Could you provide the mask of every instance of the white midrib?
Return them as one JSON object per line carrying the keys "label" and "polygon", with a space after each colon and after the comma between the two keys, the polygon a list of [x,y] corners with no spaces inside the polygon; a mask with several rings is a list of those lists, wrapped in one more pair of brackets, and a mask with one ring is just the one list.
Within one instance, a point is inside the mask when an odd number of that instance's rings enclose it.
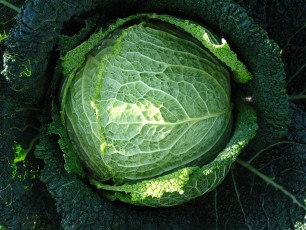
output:
{"label": "white midrib", "polygon": [[176,122],[172,122],[156,121],[150,121],[146,120],[138,122],[119,122],[111,121],[107,124],[114,123],[121,125],[128,125],[135,124],[144,125],[148,124],[155,125],[178,125],[186,123],[195,123],[204,120],[222,115],[228,112],[230,112],[230,109],[226,109],[217,113],[211,114],[201,117],[194,118],[190,118]]}

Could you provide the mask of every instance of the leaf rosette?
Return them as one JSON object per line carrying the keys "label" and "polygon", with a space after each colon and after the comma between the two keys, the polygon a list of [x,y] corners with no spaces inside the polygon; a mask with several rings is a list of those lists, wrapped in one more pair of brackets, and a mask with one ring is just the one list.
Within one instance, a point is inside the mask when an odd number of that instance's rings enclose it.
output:
{"label": "leaf rosette", "polygon": [[[248,17],[246,11],[232,1],[71,1],[67,4],[60,1],[39,1],[28,1],[22,8],[18,24],[1,44],[5,43],[3,79],[2,115],[6,122],[1,122],[4,157],[1,163],[2,173],[9,175],[10,167],[6,161],[12,158],[11,147],[17,137],[21,140],[25,135],[10,126],[14,124],[20,131],[41,112],[36,107],[44,107],[38,143],[34,155],[45,163],[40,169],[43,192],[37,194],[48,194],[51,204],[55,200],[57,222],[65,228],[118,228],[143,225],[149,227],[189,228],[191,222],[198,226],[216,226],[228,227],[228,218],[236,230],[252,219],[260,207],[263,214],[252,227],[257,229],[264,222],[267,215],[265,204],[273,207],[272,213],[279,209],[283,210],[283,199],[277,199],[280,204],[277,209],[258,194],[269,196],[264,183],[262,192],[247,193],[245,189],[240,197],[235,181],[233,168],[232,175],[235,189],[229,188],[227,180],[214,192],[185,205],[166,209],[145,209],[108,201],[98,194],[138,205],[157,206],[171,206],[184,203],[216,188],[224,179],[229,169],[243,148],[248,145],[254,148],[262,148],[287,135],[288,113],[288,102],[284,84],[284,67],[279,55],[280,49],[254,21]],[[208,151],[196,159],[189,156],[187,162],[180,165],[175,150],[169,161],[173,166],[168,168],[160,167],[159,171],[144,167],[153,173],[144,178],[136,171],[113,171],[118,164],[113,161],[109,146],[119,144],[119,151],[128,149],[133,131],[144,136],[143,130],[124,122],[128,118],[134,122],[145,122],[151,142],[155,138],[160,140],[169,123],[176,128],[179,122],[188,120],[187,116],[167,121],[169,113],[161,109],[170,108],[171,112],[184,109],[190,113],[200,112],[194,107],[200,98],[192,89],[184,93],[186,102],[167,99],[167,108],[159,102],[172,95],[168,87],[155,87],[163,92],[153,94],[160,100],[137,100],[154,91],[143,86],[148,79],[141,79],[142,83],[131,85],[127,84],[121,73],[115,76],[120,83],[121,89],[104,86],[111,82],[112,77],[104,78],[113,69],[118,72],[119,66],[107,62],[116,60],[116,55],[122,55],[122,49],[133,49],[128,45],[122,46],[116,39],[121,37],[123,42],[129,42],[120,36],[142,26],[146,29],[159,30],[158,36],[163,33],[186,41],[190,46],[184,50],[184,55],[198,58],[187,60],[174,52],[173,46],[163,44],[162,48],[172,51],[167,55],[164,51],[161,56],[154,48],[148,52],[164,64],[177,63],[181,66],[192,64],[193,71],[187,71],[190,75],[204,71],[208,74],[217,73],[221,77],[215,80],[225,79],[221,85],[229,95],[215,94],[219,101],[226,111],[217,119],[228,119],[228,125],[212,126],[210,134],[217,138],[208,143],[213,151]],[[135,15],[124,19],[119,19],[108,27],[103,19],[99,19],[104,25],[101,31],[92,35],[87,41],[74,48],[81,41],[87,40],[89,32],[95,28],[95,20],[88,19],[88,12],[98,12],[112,19],[141,12],[155,12],[160,14]],[[58,76],[64,78],[61,99],[61,119],[55,105],[51,108],[53,122],[48,127],[50,115],[50,103],[58,94]],[[86,18],[83,29],[71,37],[61,34],[71,23],[80,22],[79,16]],[[6,197],[8,205],[13,198],[9,190],[11,183],[15,189],[17,184],[9,177],[5,177],[5,195],[1,189],[1,197]],[[236,207],[241,208],[243,216],[239,218],[229,218],[236,214],[229,198],[235,191],[239,202]],[[198,122],[208,116],[202,113],[194,126],[201,134],[182,138],[187,141],[190,137],[199,139],[206,135]],[[192,76],[183,84],[197,88],[206,83],[212,88],[205,77],[192,82]],[[177,69],[171,71],[160,71],[159,81],[164,83],[174,73],[183,76]],[[26,200],[13,207],[0,203],[10,213],[31,203],[33,196],[29,196],[30,203]],[[54,70],[54,58],[60,53],[64,65]],[[6,226],[24,226],[24,222],[8,221],[4,212]],[[197,203],[213,196],[215,200],[204,208]],[[248,203],[249,212],[244,211],[241,197],[248,201],[253,200],[252,206]],[[246,175],[238,184],[245,185],[245,181],[253,180],[253,175]],[[150,151],[161,150],[160,145],[145,146]],[[98,72],[97,78],[90,78],[86,71]],[[122,108],[129,108],[129,117],[123,117]],[[23,196],[16,193],[13,197],[17,204]],[[103,118],[111,116],[113,123],[111,127]],[[138,65],[133,61],[133,65],[127,66],[128,73]],[[154,127],[155,123],[166,126],[162,131]],[[204,59],[207,65],[202,65],[203,59],[199,53],[209,53]],[[268,228],[270,223],[282,219],[272,217],[267,223]],[[153,159],[146,158],[140,162],[143,166]],[[34,226],[38,216],[31,210]],[[113,98],[122,100],[120,106],[112,101]],[[113,130],[117,130],[118,140],[112,136]],[[138,51],[134,58],[139,59],[142,53]],[[59,135],[59,149],[56,137],[49,133]],[[263,156],[262,168],[268,164]],[[131,163],[122,159],[120,163],[127,165]],[[273,162],[282,158],[275,154]],[[23,215],[31,224],[30,215]],[[93,161],[91,155],[93,151],[97,161]],[[36,203],[40,207],[43,202],[37,199]],[[16,105],[23,107],[16,113]],[[292,221],[283,220],[291,227]],[[58,44],[65,39],[68,44]],[[121,142],[125,138],[130,138],[126,143]],[[184,19],[163,15],[175,15]],[[209,111],[217,108],[207,106]],[[246,100],[241,100],[240,91]],[[111,97],[111,93],[122,94]],[[138,45],[132,38],[131,44]],[[145,114],[137,113],[140,108]],[[194,96],[187,100],[189,93]],[[177,84],[173,89],[181,89]],[[108,115],[102,117],[101,111]],[[99,141],[91,144],[95,138]],[[189,146],[180,146],[193,150]],[[129,59],[124,57],[124,64]],[[258,207],[253,209],[255,202]],[[149,73],[155,72],[150,68]]]}

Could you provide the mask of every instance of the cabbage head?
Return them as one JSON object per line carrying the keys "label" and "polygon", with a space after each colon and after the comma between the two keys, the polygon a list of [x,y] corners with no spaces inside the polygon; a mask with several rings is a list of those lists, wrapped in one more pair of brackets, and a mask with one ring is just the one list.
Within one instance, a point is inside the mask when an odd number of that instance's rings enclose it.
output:
{"label": "cabbage head", "polygon": [[60,96],[62,121],[78,159],[84,170],[85,177],[96,187],[103,190],[107,197],[138,205],[159,206],[171,206],[180,204],[203,194],[215,188],[224,178],[229,168],[241,150],[255,134],[256,127],[256,117],[253,109],[240,100],[231,101],[231,78],[237,82],[244,83],[251,79],[251,75],[240,61],[224,39],[220,39],[208,29],[194,22],[165,15],[147,14],[140,14],[118,20],[94,35],[87,41],[68,53],[63,59],[64,73],[68,76],[64,80]]}

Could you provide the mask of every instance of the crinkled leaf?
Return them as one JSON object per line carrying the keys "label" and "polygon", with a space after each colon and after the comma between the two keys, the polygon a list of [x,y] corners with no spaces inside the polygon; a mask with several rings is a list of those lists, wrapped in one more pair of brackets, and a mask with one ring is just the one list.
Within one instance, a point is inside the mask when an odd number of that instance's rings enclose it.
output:
{"label": "crinkled leaf", "polygon": [[93,180],[91,182],[99,188],[111,191],[115,191],[113,195],[109,195],[112,199],[117,198],[120,200],[130,203],[139,205],[156,206],[171,206],[183,203],[202,195],[214,189],[218,184],[222,182],[232,164],[242,150],[255,135],[257,129],[256,116],[255,111],[248,105],[241,103],[236,120],[237,124],[232,137],[223,151],[211,162],[201,167],[187,167],[164,176],[159,177],[155,179],[145,180],[135,184],[118,186],[108,186]]}

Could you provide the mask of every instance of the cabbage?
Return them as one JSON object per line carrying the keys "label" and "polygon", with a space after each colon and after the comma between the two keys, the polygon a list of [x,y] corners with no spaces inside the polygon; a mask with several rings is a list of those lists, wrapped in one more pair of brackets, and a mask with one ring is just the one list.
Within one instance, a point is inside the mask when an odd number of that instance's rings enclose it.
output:
{"label": "cabbage", "polygon": [[[61,96],[62,120],[78,157],[88,172],[91,181],[96,187],[108,190],[122,190],[121,185],[125,192],[143,190],[140,197],[132,195],[132,204],[150,197],[161,198],[167,193],[182,195],[191,175],[197,168],[213,161],[227,143],[232,131],[232,109],[230,80],[231,75],[243,82],[251,78],[243,64],[238,61],[235,54],[223,43],[218,43],[219,38],[207,29],[193,22],[181,20],[170,16],[148,15],[136,15],[124,19],[120,19],[108,28],[95,35],[95,39],[83,44],[69,54],[74,56],[86,47],[90,47],[81,62],[76,64],[63,84]],[[164,202],[166,206],[181,203],[180,198],[172,203]],[[221,181],[227,171],[221,167],[222,174],[217,181]],[[218,183],[214,182],[211,187],[215,187]],[[149,20],[142,20],[145,16]],[[218,59],[221,53],[223,58]]]}

